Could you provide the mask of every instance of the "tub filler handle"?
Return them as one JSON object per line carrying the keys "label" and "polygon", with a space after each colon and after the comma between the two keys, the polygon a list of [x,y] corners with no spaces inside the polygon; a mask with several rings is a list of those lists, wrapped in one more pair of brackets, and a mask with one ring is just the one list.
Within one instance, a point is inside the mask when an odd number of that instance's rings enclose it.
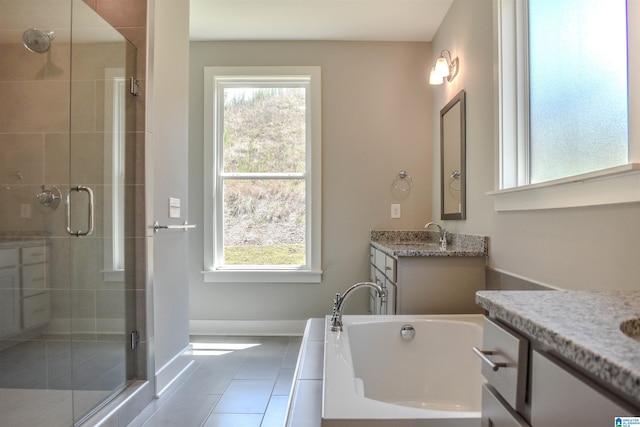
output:
{"label": "tub filler handle", "polygon": [[493,362],[488,356],[492,355],[495,353],[492,351],[481,350],[474,346],[473,349],[474,353],[480,357],[482,361],[488,365],[493,371],[498,371],[502,367],[507,367],[507,364],[502,362],[498,363]]}

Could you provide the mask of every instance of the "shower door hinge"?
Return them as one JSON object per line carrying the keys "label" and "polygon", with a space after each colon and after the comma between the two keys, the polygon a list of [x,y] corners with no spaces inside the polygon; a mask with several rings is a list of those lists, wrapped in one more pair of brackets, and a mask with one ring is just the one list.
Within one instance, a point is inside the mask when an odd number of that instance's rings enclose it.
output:
{"label": "shower door hinge", "polygon": [[131,95],[135,96],[139,96],[140,89],[140,85],[139,80],[133,77],[128,78],[130,82],[130,86],[129,90]]}
{"label": "shower door hinge", "polygon": [[135,330],[131,332],[130,337],[130,347],[133,351],[134,350],[138,347],[140,339],[140,336],[139,331]]}

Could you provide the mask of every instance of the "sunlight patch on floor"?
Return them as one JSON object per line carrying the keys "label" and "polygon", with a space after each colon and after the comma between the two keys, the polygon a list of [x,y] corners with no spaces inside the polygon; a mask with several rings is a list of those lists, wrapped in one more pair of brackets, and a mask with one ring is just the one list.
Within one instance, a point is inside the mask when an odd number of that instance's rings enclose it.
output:
{"label": "sunlight patch on floor", "polygon": [[197,356],[218,356],[228,354],[240,350],[244,350],[261,345],[258,343],[191,343],[192,349],[192,355]]}

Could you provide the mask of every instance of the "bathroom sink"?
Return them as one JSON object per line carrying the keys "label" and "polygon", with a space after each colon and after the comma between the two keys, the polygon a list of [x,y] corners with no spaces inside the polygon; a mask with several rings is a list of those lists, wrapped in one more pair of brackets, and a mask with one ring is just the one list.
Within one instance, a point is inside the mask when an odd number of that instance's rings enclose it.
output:
{"label": "bathroom sink", "polygon": [[626,335],[636,341],[640,342],[640,317],[634,318],[623,321],[620,325],[620,330]]}

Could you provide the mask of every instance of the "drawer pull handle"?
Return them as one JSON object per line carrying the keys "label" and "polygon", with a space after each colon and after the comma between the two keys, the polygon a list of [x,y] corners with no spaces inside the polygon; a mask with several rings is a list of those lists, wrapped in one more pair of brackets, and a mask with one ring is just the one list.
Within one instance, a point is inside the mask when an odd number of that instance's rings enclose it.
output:
{"label": "drawer pull handle", "polygon": [[474,353],[480,357],[482,361],[489,365],[489,366],[493,371],[497,371],[502,367],[507,367],[507,363],[496,363],[491,360],[486,356],[493,355],[493,351],[485,351],[481,350],[474,346],[473,349]]}

